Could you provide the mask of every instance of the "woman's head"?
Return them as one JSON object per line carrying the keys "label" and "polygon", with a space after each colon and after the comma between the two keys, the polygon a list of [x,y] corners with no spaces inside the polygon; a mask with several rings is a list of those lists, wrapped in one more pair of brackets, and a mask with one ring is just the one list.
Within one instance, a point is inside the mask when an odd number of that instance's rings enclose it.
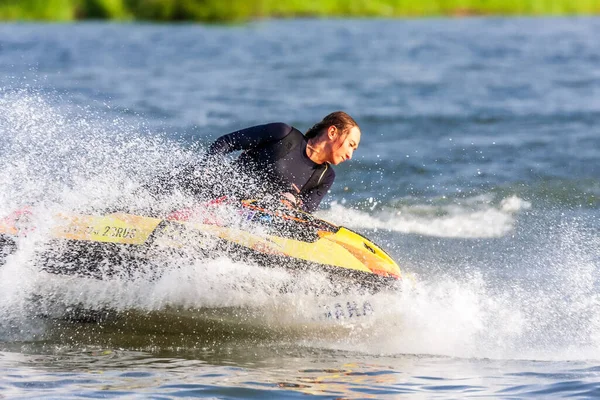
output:
{"label": "woman's head", "polygon": [[361,132],[355,120],[346,113],[342,111],[336,111],[323,118],[323,120],[313,126],[306,132],[305,137],[311,141],[317,147],[323,150],[322,156],[325,161],[335,165],[352,158],[353,153],[357,148],[360,142]]}

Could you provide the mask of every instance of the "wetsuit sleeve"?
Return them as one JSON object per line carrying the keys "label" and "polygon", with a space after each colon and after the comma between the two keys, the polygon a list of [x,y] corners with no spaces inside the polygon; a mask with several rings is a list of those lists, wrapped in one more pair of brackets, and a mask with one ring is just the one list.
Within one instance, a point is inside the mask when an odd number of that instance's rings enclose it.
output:
{"label": "wetsuit sleeve", "polygon": [[271,123],[267,124],[254,126],[227,134],[220,137],[208,148],[208,155],[225,154],[240,150],[247,150],[258,147],[265,144],[281,140],[291,132],[292,127],[284,123]]}
{"label": "wetsuit sleeve", "polygon": [[306,192],[301,194],[302,205],[302,209],[308,212],[312,212],[316,210],[332,185],[335,179],[335,173],[333,169],[329,168],[319,185],[311,189]]}

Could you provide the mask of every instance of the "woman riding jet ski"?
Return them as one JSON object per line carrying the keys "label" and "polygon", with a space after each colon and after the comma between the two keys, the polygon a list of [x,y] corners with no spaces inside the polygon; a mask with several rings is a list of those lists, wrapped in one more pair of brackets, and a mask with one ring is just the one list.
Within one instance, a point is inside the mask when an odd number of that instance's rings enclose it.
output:
{"label": "woman riding jet ski", "polygon": [[252,176],[258,176],[264,182],[268,182],[269,189],[283,194],[298,207],[308,212],[315,211],[335,180],[335,173],[331,167],[350,159],[360,143],[361,133],[357,123],[345,112],[337,111],[328,115],[303,134],[297,129],[283,123],[273,123],[246,128],[220,137],[208,149],[209,156],[221,155],[240,150],[243,151],[236,163],[247,173]]}
{"label": "woman riding jet ski", "polygon": [[[208,149],[208,162],[216,162],[220,156],[237,150],[243,151],[235,163],[246,174],[260,178],[260,187],[244,188],[247,192],[215,199],[214,192],[203,196],[213,199],[199,206],[160,215],[131,213],[115,213],[99,215],[60,215],[55,217],[55,227],[49,236],[58,244],[49,248],[62,251],[44,253],[39,262],[46,271],[62,274],[88,275],[102,279],[131,270],[139,270],[145,264],[155,264],[162,259],[170,264],[170,254],[176,253],[186,257],[216,257],[223,255],[245,261],[252,260],[264,265],[288,267],[300,272],[304,267],[348,278],[351,282],[376,287],[399,280],[402,276],[399,267],[384,251],[359,234],[316,218],[309,213],[316,209],[334,181],[335,175],[331,166],[350,159],[360,142],[360,129],[354,120],[344,112],[334,112],[310,129],[306,135],[284,123],[274,123],[247,128],[218,138]],[[16,238],[23,232],[19,227],[27,214],[20,213],[0,219],[0,236]],[[203,169],[185,170],[168,179],[181,187],[193,187],[207,173],[206,162]],[[267,202],[265,194],[270,194],[275,201]],[[283,194],[284,198],[277,200],[277,194]],[[161,268],[152,268],[160,273]]]}

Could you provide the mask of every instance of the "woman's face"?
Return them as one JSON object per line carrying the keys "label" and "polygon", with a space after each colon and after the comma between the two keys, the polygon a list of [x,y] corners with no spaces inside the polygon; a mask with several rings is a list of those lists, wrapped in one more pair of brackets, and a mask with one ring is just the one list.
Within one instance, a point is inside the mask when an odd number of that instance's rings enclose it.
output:
{"label": "woman's face", "polygon": [[328,129],[327,133],[329,140],[330,147],[329,162],[334,165],[336,165],[352,158],[353,152],[357,149],[360,142],[361,134],[360,129],[356,126],[352,127],[345,133],[341,131],[334,126],[332,126]]}

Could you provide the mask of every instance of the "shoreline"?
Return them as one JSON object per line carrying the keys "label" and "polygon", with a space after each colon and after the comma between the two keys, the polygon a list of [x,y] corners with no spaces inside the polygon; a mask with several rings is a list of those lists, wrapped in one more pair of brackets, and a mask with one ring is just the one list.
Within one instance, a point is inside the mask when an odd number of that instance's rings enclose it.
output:
{"label": "shoreline", "polygon": [[6,0],[0,7],[0,21],[50,21],[61,22],[94,20],[156,22],[185,22],[216,23],[249,22],[268,19],[325,18],[366,18],[402,19],[425,18],[505,17],[527,17],[596,16],[600,15],[600,0],[584,0],[574,4],[569,0],[526,0],[515,2],[472,0],[447,0],[441,4],[435,0],[415,0],[399,2],[395,0],[359,0],[349,4],[341,0],[322,0],[317,3],[308,4],[293,1],[283,4],[274,0],[230,0],[226,6],[221,0],[158,0],[151,2],[141,0],[49,0],[44,3],[33,0]]}

